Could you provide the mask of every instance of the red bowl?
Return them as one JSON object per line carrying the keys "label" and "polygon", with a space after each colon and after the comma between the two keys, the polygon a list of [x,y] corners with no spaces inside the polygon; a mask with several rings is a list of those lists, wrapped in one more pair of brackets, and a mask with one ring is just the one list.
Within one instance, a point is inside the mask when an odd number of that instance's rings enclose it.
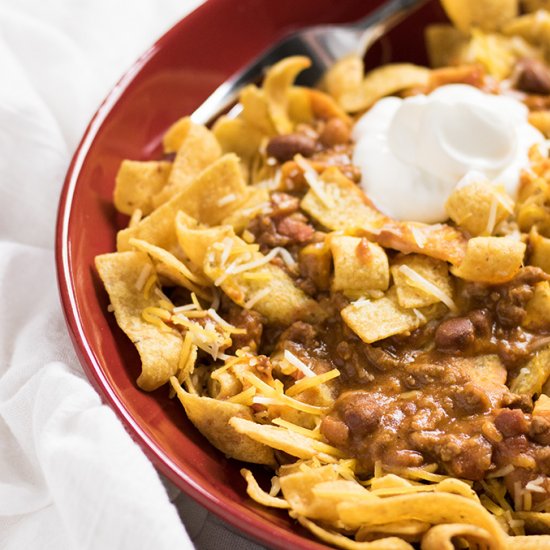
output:
{"label": "red bowl", "polygon": [[[91,121],[71,162],[60,198],[57,226],[56,257],[60,294],[70,334],[86,374],[107,404],[111,406],[157,468],[180,488],[208,509],[247,534],[274,548],[316,549],[324,548],[284,513],[259,507],[248,498],[239,470],[243,464],[223,457],[188,421],[178,401],[168,399],[166,387],[150,394],[139,390],[135,382],[140,370],[138,353],[107,311],[108,298],[94,270],[94,256],[115,250],[115,232],[126,224],[127,219],[116,213],[112,201],[115,174],[122,159],[146,160],[160,158],[160,138],[173,121],[193,111],[220,83],[284,33],[307,24],[353,21],[380,5],[383,1],[325,0],[243,0],[238,2],[210,0],[173,27],[134,64],[106,98]],[[391,59],[424,62],[423,29],[426,23],[441,19],[441,10],[432,1],[390,34]],[[380,50],[374,48],[370,63],[377,63]]]}

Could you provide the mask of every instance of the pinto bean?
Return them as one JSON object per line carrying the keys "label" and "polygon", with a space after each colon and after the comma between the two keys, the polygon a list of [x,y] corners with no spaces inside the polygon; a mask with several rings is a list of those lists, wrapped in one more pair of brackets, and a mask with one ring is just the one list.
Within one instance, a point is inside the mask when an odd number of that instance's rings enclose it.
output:
{"label": "pinto bean", "polygon": [[490,312],[486,309],[477,309],[472,311],[468,313],[468,317],[474,325],[475,333],[476,337],[483,338],[487,338],[491,336],[492,330],[492,321]]}
{"label": "pinto bean", "polygon": [[511,437],[528,433],[529,431],[529,424],[524,415],[519,409],[502,409],[495,418],[494,423],[498,430],[506,437]]}
{"label": "pinto bean", "polygon": [[291,160],[297,153],[307,157],[311,156],[316,150],[316,141],[311,137],[304,134],[294,133],[272,137],[267,144],[267,154],[281,162],[285,162]]}
{"label": "pinto bean", "polygon": [[338,447],[346,444],[349,436],[349,428],[344,422],[332,416],[326,416],[321,423],[320,430],[322,434],[327,440],[331,444]]}
{"label": "pinto bean", "polygon": [[348,427],[351,433],[355,435],[362,436],[375,431],[378,426],[382,412],[381,406],[375,395],[368,392],[356,391],[343,396],[337,406],[341,417],[343,421]]}
{"label": "pinto bean", "polygon": [[478,480],[483,479],[485,472],[491,467],[492,447],[482,436],[474,435],[468,441],[461,445],[460,452],[455,455],[447,466],[451,474],[463,478],[473,480]]}
{"label": "pinto bean", "polygon": [[544,95],[550,94],[550,68],[544,62],[534,59],[523,59],[518,62],[517,68],[518,74],[516,84],[517,88],[528,93]]}
{"label": "pinto bean", "polygon": [[462,317],[455,317],[442,322],[435,331],[435,344],[437,349],[447,353],[456,354],[462,351],[474,342],[475,334],[475,329],[474,325],[470,319]]}
{"label": "pinto bean", "polygon": [[322,144],[328,147],[334,147],[334,146],[347,143],[350,139],[350,130],[348,125],[342,120],[338,118],[332,118],[328,120],[320,134],[320,140]]}
{"label": "pinto bean", "polygon": [[467,382],[455,395],[453,399],[455,406],[460,413],[467,415],[477,414],[485,411],[489,409],[491,405],[489,398],[482,388],[471,382]]}

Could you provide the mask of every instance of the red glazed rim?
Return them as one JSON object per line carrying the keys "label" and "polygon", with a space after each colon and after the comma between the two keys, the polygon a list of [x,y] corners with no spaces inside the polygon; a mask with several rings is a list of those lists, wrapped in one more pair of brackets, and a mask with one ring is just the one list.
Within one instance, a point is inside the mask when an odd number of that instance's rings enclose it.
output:
{"label": "red glazed rim", "polygon": [[[179,466],[153,439],[134,417],[116,391],[107,375],[106,366],[102,364],[90,343],[79,312],[79,300],[73,274],[75,269],[70,248],[70,220],[79,179],[88,155],[100,130],[136,77],[175,36],[182,32],[187,22],[198,13],[204,14],[222,4],[225,0],[210,0],[175,25],[144,53],[126,73],[107,96],[91,120],[73,157],[66,176],[59,203],[56,233],[56,262],[60,295],[65,317],[76,352],[87,376],[104,400],[116,413],[133,439],[137,442],[159,471],[200,504],[244,533],[273,548],[311,550],[326,548],[326,546],[299,534],[305,531],[298,527],[295,532],[275,524],[253,509],[235,505],[227,496],[212,487],[207,491],[193,476]],[[363,13],[372,10],[382,2],[373,0]],[[289,29],[288,25],[279,29],[280,34]],[[357,7],[354,12],[351,8],[347,11],[357,16]],[[339,11],[340,20],[347,19]],[[250,58],[258,52],[250,52]]]}

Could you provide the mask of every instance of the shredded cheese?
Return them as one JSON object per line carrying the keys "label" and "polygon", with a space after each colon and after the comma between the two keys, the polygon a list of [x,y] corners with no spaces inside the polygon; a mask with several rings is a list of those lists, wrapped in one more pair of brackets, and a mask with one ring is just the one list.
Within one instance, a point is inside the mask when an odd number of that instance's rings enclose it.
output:
{"label": "shredded cheese", "polygon": [[327,382],[341,375],[337,368],[332,370],[322,374],[311,377],[307,377],[302,379],[298,381],[286,391],[286,394],[290,396],[294,396],[307,390]]}
{"label": "shredded cheese", "polygon": [[256,391],[255,387],[252,386],[247,389],[229,398],[228,401],[232,403],[243,404],[241,405],[249,406],[253,404]]}
{"label": "shredded cheese", "polygon": [[238,334],[246,334],[246,329],[238,328],[232,325],[222,318],[213,308],[208,308],[207,312],[211,319],[215,321],[219,325],[226,330],[231,333]]}
{"label": "shredded cheese", "polygon": [[142,310],[141,315],[144,320],[149,323],[157,327],[161,330],[170,330],[168,326],[164,322],[170,320],[170,313],[162,308],[154,307],[147,307]]}
{"label": "shredded cheese", "polygon": [[420,249],[423,249],[427,241],[427,237],[421,232],[420,228],[410,225],[410,229],[413,237],[416,243]]}
{"label": "shredded cheese", "polygon": [[427,322],[427,318],[416,308],[412,308],[413,311],[418,320],[422,323],[426,323]]}
{"label": "shredded cheese", "polygon": [[253,243],[255,240],[255,238],[253,234],[247,229],[245,229],[242,234],[242,239],[249,244]]}
{"label": "shredded cheese", "polygon": [[287,249],[281,247],[277,247],[272,250],[276,250],[278,255],[279,255],[286,265],[290,268],[294,268],[297,264],[297,263]]}
{"label": "shredded cheese", "polygon": [[498,203],[499,203],[496,191],[493,195],[492,201],[490,207],[485,233],[488,235],[492,235],[495,227],[497,212]]}
{"label": "shredded cheese", "polygon": [[156,283],[157,281],[157,277],[156,273],[154,273],[149,276],[143,288],[143,295],[144,295],[146,299],[148,299],[150,294],[151,290]]}
{"label": "shredded cheese", "polygon": [[266,282],[272,280],[273,276],[268,272],[246,272],[243,274],[243,278],[247,280],[256,281],[261,281]]}
{"label": "shredded cheese", "polygon": [[443,303],[453,312],[457,312],[457,307],[451,297],[446,294],[434,284],[407,265],[401,265],[398,270],[408,277],[409,280],[413,282],[415,286],[439,299]]}
{"label": "shredded cheese", "polygon": [[223,247],[221,256],[220,257],[220,262],[221,266],[225,266],[228,260],[233,248],[234,242],[232,238],[226,237],[222,242]]}
{"label": "shredded cheese", "polygon": [[503,477],[509,474],[514,471],[514,466],[510,464],[509,464],[501,468],[490,473],[486,476],[487,479],[491,479],[496,478]]}
{"label": "shredded cheese", "polygon": [[273,399],[277,405],[286,405],[292,408],[309,414],[320,415],[325,413],[327,409],[326,407],[320,407],[308,404],[292,398],[282,393],[277,392],[276,389],[264,382],[252,373],[248,372],[244,372],[243,378],[258,389],[262,395],[260,396],[256,396],[255,399],[259,397],[267,397]]}
{"label": "shredded cheese", "polygon": [[270,496],[276,496],[281,490],[280,480],[279,476],[273,476],[271,480],[271,487],[269,492]]}
{"label": "shredded cheese", "polygon": [[268,286],[255,293],[248,301],[243,304],[244,309],[248,310],[253,308],[256,304],[271,292],[271,290]]}
{"label": "shredded cheese", "polygon": [[272,423],[278,426],[286,428],[292,431],[313,439],[317,440],[321,440],[321,436],[319,432],[316,432],[292,423],[281,418],[273,418]]}
{"label": "shredded cheese", "polygon": [[217,202],[217,206],[220,207],[227,205],[233,202],[237,199],[236,194],[232,193],[220,198]]}
{"label": "shredded cheese", "polygon": [[137,278],[135,283],[135,287],[138,292],[142,291],[152,271],[153,267],[151,263],[145,263]]}
{"label": "shredded cheese", "polygon": [[197,309],[196,305],[193,303],[189,304],[188,304],[181,306],[174,307],[172,311],[173,311],[174,314],[182,313],[190,311],[196,311]]}
{"label": "shredded cheese", "polygon": [[526,491],[531,492],[541,493],[545,493],[547,492],[545,488],[541,486],[544,482],[545,480],[544,476],[539,476],[534,480],[533,480],[526,484],[525,489]]}
{"label": "shredded cheese", "polygon": [[311,189],[323,204],[328,208],[334,208],[335,204],[331,197],[324,191],[324,183],[319,177],[317,173],[308,161],[301,155],[298,154],[294,156],[294,160],[299,168],[303,171],[304,177],[307,183]]}
{"label": "shredded cheese", "polygon": [[270,262],[278,253],[276,249],[272,249],[267,255],[262,255],[262,257],[252,261],[239,265],[233,264],[226,269],[226,273],[233,275],[245,272],[257,268]]}
{"label": "shredded cheese", "polygon": [[141,220],[143,216],[143,213],[141,209],[137,208],[132,212],[128,225],[128,228],[132,228],[136,226]]}
{"label": "shredded cheese", "polygon": [[298,370],[306,377],[310,377],[312,378],[316,376],[315,372],[296,356],[288,350],[284,350],[283,357],[289,364],[293,366]]}
{"label": "shredded cheese", "polygon": [[486,495],[484,494],[480,496],[480,501],[484,507],[488,510],[493,514],[498,517],[502,516],[504,514],[504,510]]}
{"label": "shredded cheese", "polygon": [[523,491],[521,487],[521,482],[517,480],[514,484],[513,489],[513,495],[514,507],[515,511],[520,511],[522,510],[523,498]]}

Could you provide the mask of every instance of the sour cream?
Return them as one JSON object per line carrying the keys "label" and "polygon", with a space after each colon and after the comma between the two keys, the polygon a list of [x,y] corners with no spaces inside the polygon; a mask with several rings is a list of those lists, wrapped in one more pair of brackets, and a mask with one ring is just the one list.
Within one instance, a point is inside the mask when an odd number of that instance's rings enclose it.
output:
{"label": "sour cream", "polygon": [[474,87],[460,84],[441,86],[429,95],[419,95],[404,99],[391,97],[380,100],[354,125],[353,136],[356,143],[353,161],[360,169],[362,174],[361,186],[381,211],[394,218],[431,223],[443,222],[447,217],[444,206],[447,198],[459,181],[472,171],[480,173],[496,183],[503,184],[510,195],[515,196],[521,170],[528,166],[528,150],[533,144],[543,142],[544,136],[527,121],[528,110],[522,103],[510,97],[486,94]]}

